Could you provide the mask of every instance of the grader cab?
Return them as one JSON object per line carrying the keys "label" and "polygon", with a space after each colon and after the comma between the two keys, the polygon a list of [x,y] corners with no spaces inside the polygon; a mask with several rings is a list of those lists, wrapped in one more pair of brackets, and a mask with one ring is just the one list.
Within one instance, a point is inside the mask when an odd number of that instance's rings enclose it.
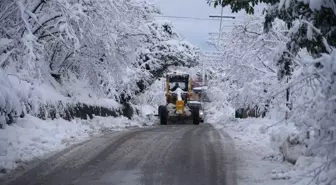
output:
{"label": "grader cab", "polygon": [[166,105],[161,105],[158,110],[158,114],[160,118],[160,124],[165,125],[170,121],[192,120],[194,125],[198,125],[200,121],[200,112],[199,107],[195,106],[189,106],[189,103],[192,99],[193,94],[192,91],[192,81],[189,75],[190,74],[182,73],[173,72],[175,73],[170,73],[166,75],[165,84],[165,91]]}

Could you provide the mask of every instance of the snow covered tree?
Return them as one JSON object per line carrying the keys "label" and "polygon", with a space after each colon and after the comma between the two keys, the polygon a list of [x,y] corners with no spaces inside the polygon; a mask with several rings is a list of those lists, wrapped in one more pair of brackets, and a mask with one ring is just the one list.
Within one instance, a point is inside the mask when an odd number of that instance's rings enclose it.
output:
{"label": "snow covered tree", "polygon": [[180,41],[180,36],[169,22],[154,22],[148,25],[150,32],[151,33],[146,36],[146,40],[144,40],[145,45],[141,51],[140,49],[139,57],[140,61],[140,66],[148,70],[153,74],[155,74],[165,69],[169,66],[194,66],[198,64],[199,56],[199,49],[189,43],[184,41]]}
{"label": "snow covered tree", "polygon": [[101,98],[112,99],[123,104],[143,90],[163,71],[165,65],[190,65],[197,62],[198,49],[181,40],[172,26],[168,23],[156,22],[151,14],[160,12],[153,4],[146,0],[133,0],[129,1],[117,0],[97,1],[93,0],[77,1],[52,0],[48,1],[38,0],[21,0],[15,1],[5,0],[0,2],[0,40],[0,66],[6,75],[15,74],[17,79],[24,80],[29,86],[26,93],[32,95],[27,99],[30,108],[34,104],[46,104],[39,97],[31,98],[39,95],[35,92],[37,88],[44,85],[53,89],[58,94],[57,98],[49,97],[52,102],[66,98],[71,99],[76,102],[90,102],[95,105],[95,100],[90,101],[91,98],[97,99]]}
{"label": "snow covered tree", "polygon": [[[336,3],[332,0],[313,0],[309,1],[287,0],[252,0],[244,1],[224,0],[222,1],[218,0],[214,2],[214,6],[220,5],[224,7],[229,5],[234,13],[240,10],[245,10],[247,13],[254,14],[254,6],[260,3],[265,3],[270,5],[266,10],[264,25],[264,31],[268,32],[272,26],[272,22],[277,18],[283,20],[291,31],[286,35],[291,39],[286,43],[286,48],[281,56],[278,60],[278,77],[282,80],[289,81],[291,75],[293,71],[293,62],[292,56],[296,56],[301,48],[306,48],[315,57],[319,57],[323,53],[331,53],[331,46],[336,47]],[[289,90],[287,90],[286,101],[289,101]],[[212,1],[208,1],[208,3],[212,3]],[[320,64],[316,64],[317,68]]]}
{"label": "snow covered tree", "polygon": [[[323,183],[317,177],[316,182],[320,184],[334,184],[336,180],[334,170],[336,168],[335,157],[335,152],[336,144],[334,135],[336,128],[336,100],[335,102],[336,88],[335,82],[336,76],[336,59],[335,55],[336,39],[336,2],[332,0],[251,0],[244,1],[222,0],[224,1],[216,0],[214,5],[230,6],[234,12],[244,10],[248,13],[254,13],[253,7],[259,3],[265,3],[268,5],[265,12],[264,29],[265,35],[273,31],[273,25],[280,20],[286,24],[287,30],[285,30],[285,44],[281,44],[274,60],[277,68],[278,83],[274,83],[270,89],[273,109],[284,109],[287,113],[288,121],[293,121],[303,133],[313,130],[318,130],[318,135],[313,144],[311,143],[307,144],[311,155],[323,155],[326,161],[323,167],[323,173],[327,173],[328,178],[323,179]],[[284,95],[287,98],[283,100]]]}
{"label": "snow covered tree", "polygon": [[210,61],[211,68],[209,69],[215,78],[212,82],[218,87],[222,86],[222,92],[229,92],[227,98],[234,108],[245,108],[258,106],[261,111],[265,111],[269,103],[272,98],[271,91],[272,84],[277,83],[276,66],[273,60],[277,55],[277,50],[283,46],[287,39],[282,32],[284,24],[281,22],[274,26],[273,30],[266,34],[263,33],[262,26],[262,18],[258,17],[246,17],[246,23],[243,25],[234,27],[232,31],[223,34],[218,46],[216,42],[212,43],[219,49],[221,56],[219,59]]}

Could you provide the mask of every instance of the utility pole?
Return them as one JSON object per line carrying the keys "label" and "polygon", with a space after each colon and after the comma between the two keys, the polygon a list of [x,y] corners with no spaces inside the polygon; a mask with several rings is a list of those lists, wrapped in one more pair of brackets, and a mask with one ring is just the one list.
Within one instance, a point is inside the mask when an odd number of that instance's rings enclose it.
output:
{"label": "utility pole", "polygon": [[202,73],[202,85],[204,88],[205,84],[205,66],[204,65],[205,59],[203,59],[202,64],[202,69],[203,67],[202,71],[203,75]]}
{"label": "utility pole", "polygon": [[222,27],[223,12],[223,8],[222,6],[221,10],[220,25],[219,30],[218,34],[219,33],[218,37],[218,41],[217,45],[219,46],[219,43],[221,39]]}
{"label": "utility pole", "polygon": [[221,14],[220,16],[216,15],[210,15],[209,18],[220,18],[220,23],[218,35],[218,39],[217,46],[218,46],[221,39],[222,27],[222,19],[225,18],[234,19],[237,17],[233,16],[226,16],[228,15],[223,16],[223,6],[221,9]]}
{"label": "utility pole", "polygon": [[[221,39],[222,27],[222,22],[223,18],[229,19],[233,19],[237,18],[235,16],[223,15],[223,11],[224,7],[221,7],[221,14],[219,15],[209,15],[209,18],[220,18],[220,22],[218,36],[217,47],[217,51],[218,49],[219,43]],[[204,67],[204,59],[203,62],[203,81],[205,80]]]}

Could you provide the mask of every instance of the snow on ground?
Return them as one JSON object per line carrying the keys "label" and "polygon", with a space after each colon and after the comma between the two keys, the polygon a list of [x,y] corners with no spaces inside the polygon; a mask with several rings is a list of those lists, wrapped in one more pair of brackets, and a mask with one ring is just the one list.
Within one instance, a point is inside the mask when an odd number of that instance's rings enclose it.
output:
{"label": "snow on ground", "polygon": [[[233,115],[233,110],[228,107],[219,106],[215,103],[206,105],[206,122],[214,125],[217,129],[230,135],[234,141],[237,160],[237,175],[238,185],[297,185],[336,184],[332,180],[336,175],[336,171],[331,171],[327,173],[322,169],[326,167],[326,161],[323,157],[311,156],[306,152],[302,153],[301,145],[288,146],[284,145],[289,138],[294,138],[299,134],[294,124],[288,123],[288,124],[270,119],[264,118],[235,119]],[[295,165],[283,160],[283,153],[286,153],[290,157],[297,158]],[[280,152],[280,148],[287,151]]]}
{"label": "snow on ground", "polygon": [[[0,175],[20,167],[24,167],[29,161],[36,159],[41,158],[50,153],[60,151],[71,145],[75,144],[110,131],[115,131],[123,129],[127,127],[139,127],[157,124],[157,119],[154,115],[157,111],[157,107],[164,99],[164,91],[162,90],[162,81],[158,81],[148,88],[148,91],[139,97],[134,105],[139,111],[139,115],[134,115],[131,121],[124,117],[102,117],[96,116],[90,120],[75,119],[71,121],[67,121],[63,119],[46,120],[42,120],[28,114],[23,118],[18,118],[14,124],[10,125],[3,123],[4,128],[0,130]],[[13,101],[17,100],[19,105],[19,99],[28,100],[28,98],[44,103],[46,102],[51,103],[60,100],[66,102],[70,102],[69,98],[65,97],[60,93],[41,86],[33,86],[25,81],[19,81],[14,77],[10,79],[12,84],[7,85],[8,91],[0,91],[0,98],[4,95],[5,99]],[[116,104],[114,100],[108,101],[104,99],[99,99],[89,98],[90,102],[85,101],[85,103],[97,105],[103,104],[111,106],[116,109]],[[0,110],[3,107],[12,109],[6,101],[0,101]],[[9,99],[10,91],[14,92],[15,97]],[[83,102],[86,98],[80,97],[78,101]],[[31,94],[37,95],[35,97],[31,98]]]}
{"label": "snow on ground", "polygon": [[265,125],[271,125],[275,121],[264,119],[256,119],[248,118],[250,119],[232,120],[227,120],[226,122],[218,123],[212,123],[216,128],[224,132],[227,132],[234,140],[237,158],[237,171],[238,185],[268,185],[272,184],[277,185],[283,185],[288,183],[287,176],[281,176],[281,172],[285,172],[290,168],[291,164],[282,161],[282,157],[271,148],[269,134],[262,131]]}
{"label": "snow on ground", "polygon": [[[301,148],[304,144],[309,143],[304,140],[294,123],[286,123],[277,121],[279,113],[269,113],[272,119],[262,118],[234,119],[234,110],[225,100],[226,96],[216,96],[218,94],[224,94],[215,90],[215,96],[208,95],[217,98],[211,103],[205,104],[206,115],[205,122],[213,124],[218,129],[227,133],[233,138],[235,146],[237,158],[237,169],[238,185],[308,185],[317,172],[318,167],[325,164],[323,158],[309,156],[305,148]],[[163,79],[157,81],[142,94],[138,96],[134,103],[142,116],[139,122],[143,124],[151,118],[153,123],[158,122],[158,118],[153,116],[157,111],[158,105],[164,103]],[[323,172],[320,176],[320,181],[328,182],[334,174],[327,174]],[[295,165],[283,160],[283,152],[289,158],[297,158]],[[289,145],[288,139],[295,142],[298,135],[299,144]],[[313,182],[309,185],[315,185]],[[147,120],[143,118],[147,116]]]}
{"label": "snow on ground", "polygon": [[[217,129],[230,135],[234,141],[236,151],[237,163],[237,171],[238,185],[284,185],[288,184],[303,185],[307,185],[315,175],[319,167],[324,164],[322,158],[308,156],[303,152],[302,145],[297,145],[291,146],[285,145],[288,138],[295,138],[300,134],[293,123],[286,124],[275,120],[263,118],[234,119],[234,110],[229,106],[222,103],[214,102],[205,105],[206,113],[206,122],[214,125]],[[295,165],[289,163],[283,160],[283,153],[286,153],[287,157],[292,158],[298,158]],[[322,180],[327,182],[325,175],[331,177],[331,174],[322,174]]]}
{"label": "snow on ground", "polygon": [[67,121],[62,119],[48,120],[42,120],[32,116],[28,115],[24,118],[19,118],[15,124],[7,126],[3,129],[0,129],[0,171],[4,172],[13,170],[23,165],[27,162],[36,158],[42,157],[50,152],[59,151],[69,146],[91,138],[91,137],[100,135],[107,132],[121,130],[127,127],[131,127],[135,126],[139,127],[143,126],[137,121],[130,120],[124,117],[113,118],[111,117],[95,117],[91,120],[86,120],[76,119],[71,121]]}

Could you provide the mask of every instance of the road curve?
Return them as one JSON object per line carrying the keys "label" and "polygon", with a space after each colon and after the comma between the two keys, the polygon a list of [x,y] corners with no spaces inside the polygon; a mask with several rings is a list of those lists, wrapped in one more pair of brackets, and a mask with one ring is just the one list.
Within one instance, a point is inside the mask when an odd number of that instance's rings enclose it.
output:
{"label": "road curve", "polygon": [[159,126],[154,128],[144,129],[136,129],[129,131],[110,134],[88,141],[71,148],[65,150],[48,159],[17,177],[4,183],[10,185],[124,185],[209,185],[236,185],[234,147],[231,139],[228,135],[219,133],[215,128],[208,124],[202,124],[197,126],[193,125],[177,125]]}

